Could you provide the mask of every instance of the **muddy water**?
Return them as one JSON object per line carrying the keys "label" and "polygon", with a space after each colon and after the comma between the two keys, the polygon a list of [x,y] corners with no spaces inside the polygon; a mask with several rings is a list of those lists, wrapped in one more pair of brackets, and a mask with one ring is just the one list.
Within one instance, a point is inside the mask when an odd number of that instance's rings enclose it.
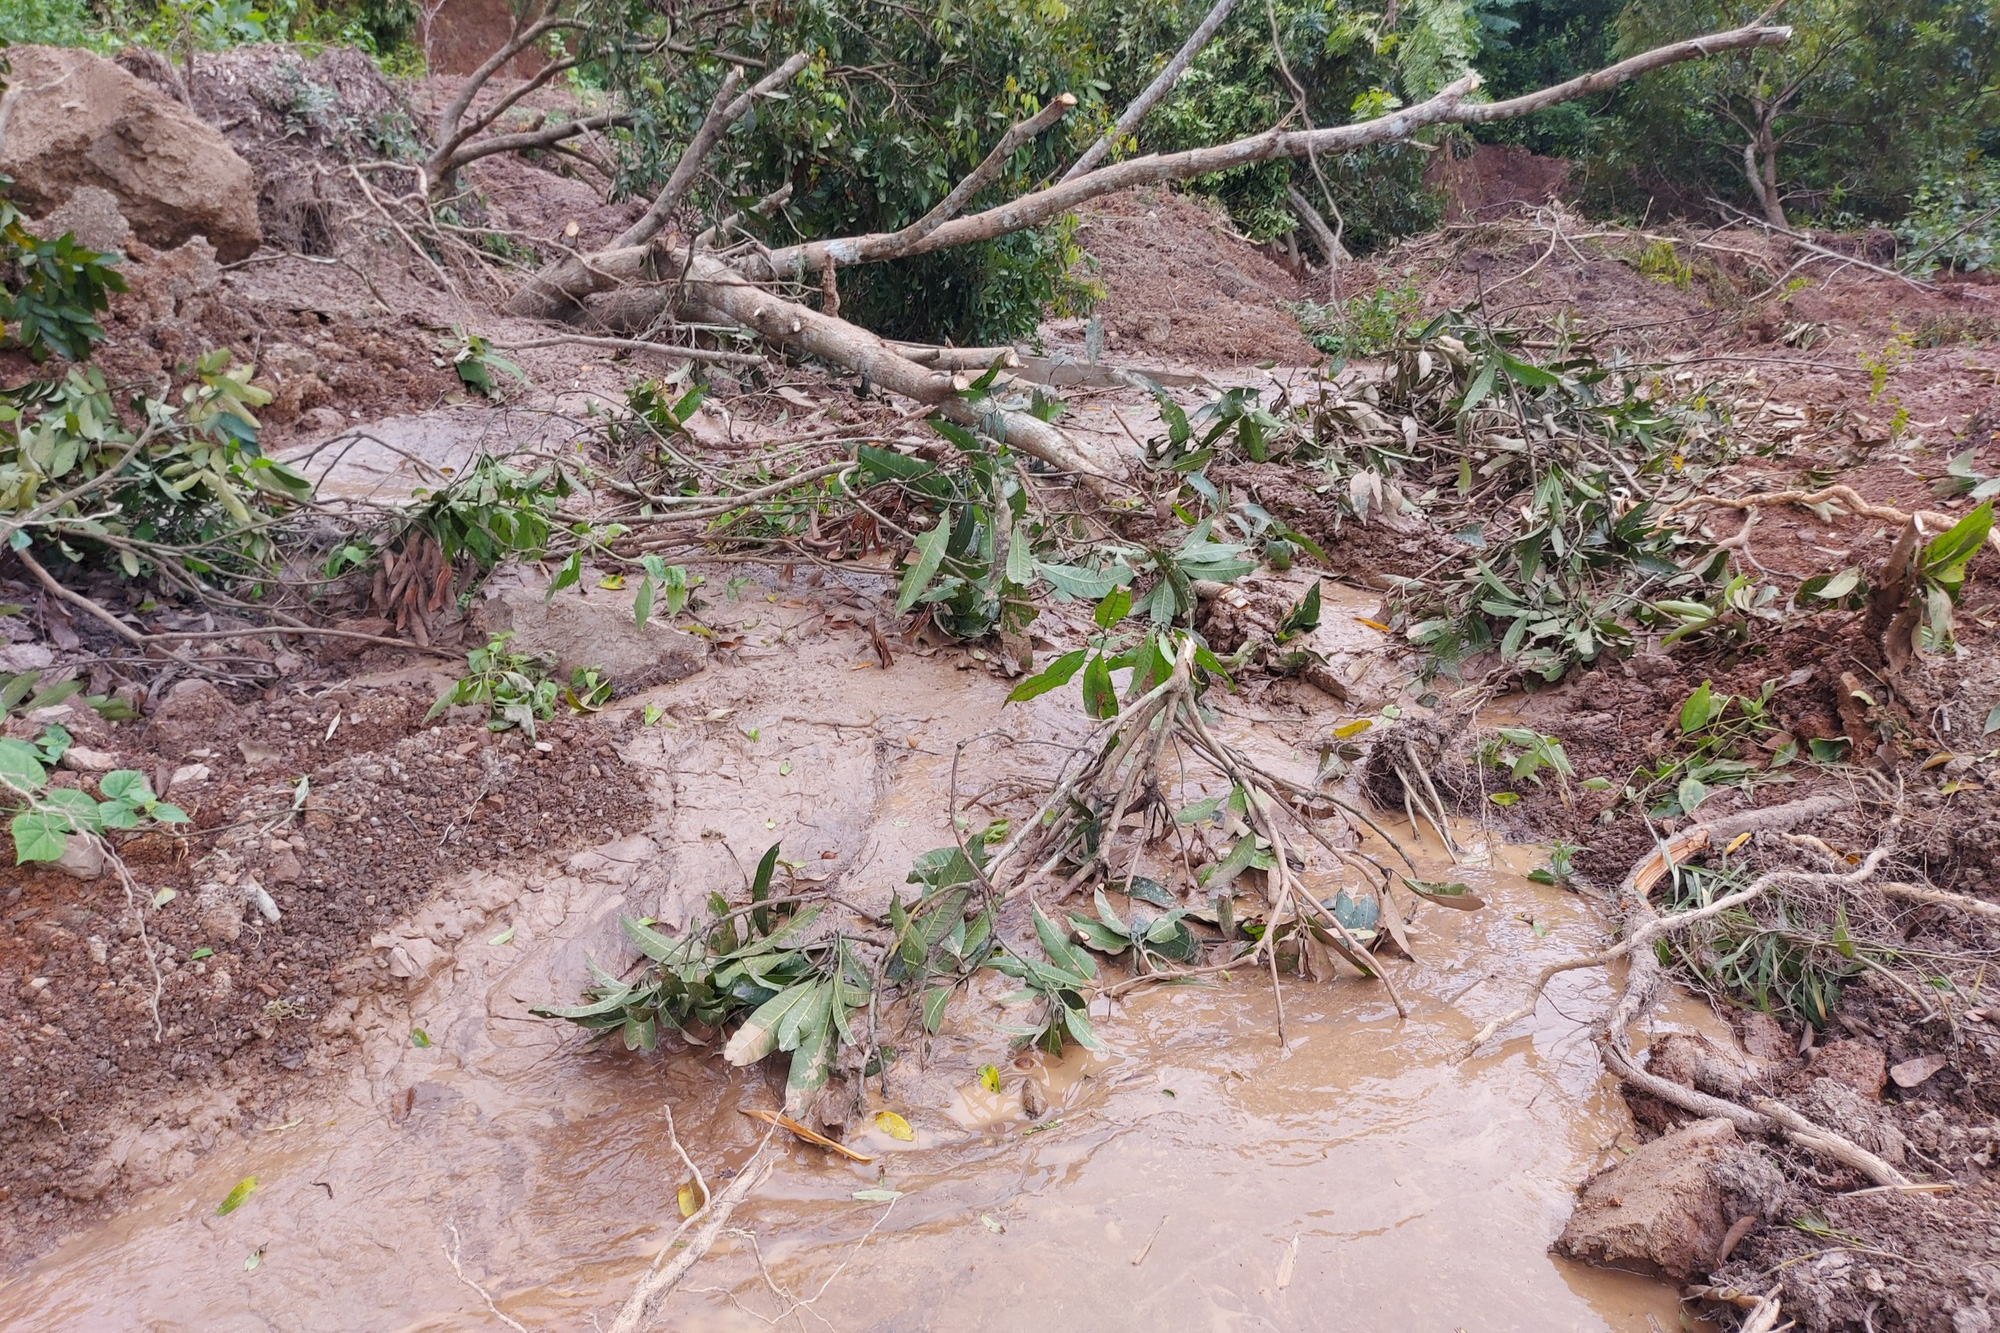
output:
{"label": "muddy water", "polygon": [[[1679,1325],[1672,1292],[1652,1282],[1575,1267],[1547,1255],[1577,1182],[1629,1140],[1629,1124],[1584,1035],[1609,996],[1600,977],[1566,976],[1536,1019],[1479,1061],[1455,1062],[1458,1047],[1546,961],[1595,944],[1599,926],[1581,900],[1525,881],[1533,853],[1504,848],[1459,876],[1490,898],[1479,914],[1423,907],[1414,939],[1421,962],[1394,966],[1411,1015],[1400,1021],[1379,985],[1354,978],[1285,986],[1288,1050],[1280,1050],[1267,979],[1141,993],[1097,1020],[1107,1053],[1015,1065],[991,1007],[968,1003],[922,1067],[914,1048],[893,1073],[889,1101],[918,1131],[909,1145],[867,1129],[852,1140],[874,1163],[830,1162],[820,1150],[783,1141],[778,1168],[665,1311],[659,1328],[757,1330],[784,1307],[770,1284],[817,1301],[797,1318],[855,1330],[1035,1328],[1633,1330]],[[683,722],[635,741],[631,758],[654,769],[658,816],[640,841],[517,879],[512,898],[480,885],[445,885],[440,894],[506,902],[417,990],[381,1001],[362,1027],[363,1059],[342,1086],[204,1160],[195,1172],[60,1248],[0,1291],[0,1328],[79,1330],[465,1330],[503,1327],[478,1291],[528,1329],[584,1329],[618,1302],[675,1223],[685,1170],[663,1134],[659,1108],[670,1101],[685,1145],[718,1176],[749,1158],[761,1129],[737,1108],[778,1104],[780,1073],[728,1071],[710,1057],[584,1051],[569,1032],[526,1016],[525,1005],[574,993],[585,953],[615,959],[618,911],[673,917],[742,850],[781,840],[790,856],[885,893],[914,853],[948,839],[942,819],[952,742],[1000,723],[1012,736],[1061,736],[1071,710],[1054,698],[1002,715],[994,681],[910,657],[891,679],[851,669],[854,645],[799,635],[801,620],[766,606],[755,614],[795,649],[661,693]],[[1231,729],[1279,757],[1296,735],[1285,725],[1240,715]],[[1018,745],[984,771],[1031,781],[1047,767]],[[1019,1110],[1022,1079],[1040,1082],[1053,1110],[1037,1125]],[[1006,1075],[999,1096],[980,1087],[974,1071],[989,1059]],[[228,1216],[216,1205],[247,1176],[258,1185]],[[892,1205],[852,1198],[877,1188],[902,1192]]]}

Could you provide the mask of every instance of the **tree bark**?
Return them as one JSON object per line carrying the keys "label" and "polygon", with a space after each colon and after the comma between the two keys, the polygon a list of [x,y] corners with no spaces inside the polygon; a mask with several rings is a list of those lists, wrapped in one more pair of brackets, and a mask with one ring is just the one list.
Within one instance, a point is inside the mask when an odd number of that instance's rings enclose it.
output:
{"label": "tree bark", "polygon": [[1120,456],[1104,457],[1083,448],[1054,427],[1027,413],[1002,411],[963,398],[964,378],[913,362],[890,343],[865,329],[781,298],[751,283],[727,264],[702,254],[691,257],[680,299],[681,312],[693,317],[742,325],[774,344],[794,347],[865,376],[873,385],[935,407],[946,417],[969,428],[997,425],[1008,445],[1063,472],[1076,475],[1101,495],[1124,486],[1136,460]]}
{"label": "tree bark", "polygon": [[662,230],[691,187],[697,173],[729,128],[744,116],[757,99],[770,95],[797,74],[810,60],[806,54],[795,54],[741,95],[734,94],[743,76],[742,68],[733,68],[721,85],[702,124],[647,213],[615,239],[603,256],[643,252],[627,266],[612,267],[600,262],[600,256],[567,257],[543,269],[519,291],[508,306],[512,314],[551,317],[587,294],[604,290],[636,272],[652,239]]}
{"label": "tree bark", "polygon": [[1092,171],[1118,141],[1130,135],[1149,112],[1172,88],[1232,11],[1236,0],[1218,0],[1180,49],[1156,77],[1122,112],[1112,129],[1097,140],[1060,178],[1063,183]]}
{"label": "tree bark", "polygon": [[1767,221],[1778,227],[1788,227],[1778,180],[1777,147],[1773,126],[1778,107],[1759,103],[1755,133],[1743,150],[1745,172],[1753,194]]}

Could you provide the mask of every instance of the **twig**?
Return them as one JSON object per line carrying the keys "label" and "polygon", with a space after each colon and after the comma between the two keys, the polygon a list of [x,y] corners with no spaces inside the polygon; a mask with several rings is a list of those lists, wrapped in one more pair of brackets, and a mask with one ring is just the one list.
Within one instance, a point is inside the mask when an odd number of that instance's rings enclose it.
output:
{"label": "twig", "polygon": [[753,1156],[722,1194],[708,1198],[702,1209],[684,1222],[681,1231],[700,1217],[705,1224],[671,1262],[661,1266],[673,1245],[673,1239],[659,1251],[646,1275],[642,1277],[610,1328],[610,1333],[638,1333],[649,1321],[654,1308],[719,1239],[734,1211],[775,1167],[775,1161],[763,1156],[775,1127],[767,1133]]}
{"label": "twig", "polygon": [[[977,194],[997,177],[1010,157],[1019,147],[1057,122],[1076,105],[1076,96],[1066,92],[1054,98],[1033,116],[1010,127],[985,158],[934,207],[898,234],[907,243],[915,243],[958,214]],[[1233,4],[1235,0],[1223,0],[1224,4]]]}
{"label": "twig", "polygon": [[527,1329],[519,1322],[499,1309],[490,1294],[463,1271],[460,1262],[460,1241],[455,1222],[447,1222],[453,1243],[449,1248],[441,1247],[457,1279],[481,1297],[490,1312],[494,1317],[519,1333],[528,1333]]}

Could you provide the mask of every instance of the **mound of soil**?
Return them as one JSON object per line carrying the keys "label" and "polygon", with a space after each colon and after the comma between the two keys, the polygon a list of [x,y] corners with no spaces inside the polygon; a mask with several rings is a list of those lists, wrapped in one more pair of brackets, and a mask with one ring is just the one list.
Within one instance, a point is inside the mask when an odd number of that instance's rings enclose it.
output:
{"label": "mound of soil", "polygon": [[[1226,213],[1217,206],[1159,188],[1105,198],[1082,208],[1077,238],[1091,259],[1083,276],[1101,285],[1103,293],[1094,310],[1103,327],[1105,348],[1125,354],[1212,366],[1272,361],[1287,365],[1310,365],[1320,358],[1281,304],[1303,298],[1296,278],[1231,229]],[[1080,321],[1056,321],[1045,327],[1048,338],[1074,354],[1082,349],[1085,325]]]}
{"label": "mound of soil", "polygon": [[1425,185],[1439,192],[1444,198],[1443,221],[1450,223],[1491,219],[1562,198],[1570,170],[1570,163],[1564,159],[1541,156],[1514,145],[1480,144],[1468,155],[1458,156],[1448,150],[1437,155],[1424,174]]}

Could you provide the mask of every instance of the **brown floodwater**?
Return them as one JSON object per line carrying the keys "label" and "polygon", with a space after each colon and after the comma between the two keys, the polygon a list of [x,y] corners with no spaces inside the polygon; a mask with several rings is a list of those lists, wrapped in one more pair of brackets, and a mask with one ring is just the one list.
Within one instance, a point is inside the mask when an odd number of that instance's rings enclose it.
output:
{"label": "brown floodwater", "polygon": [[[1526,881],[1534,850],[1484,845],[1468,826],[1474,864],[1451,871],[1489,899],[1476,914],[1423,905],[1412,937],[1420,961],[1390,963],[1410,1013],[1400,1020],[1381,985],[1355,977],[1284,984],[1288,1049],[1280,1050],[1268,976],[1138,992],[1095,1020],[1106,1052],[1012,1062],[996,1009],[965,1001],[926,1061],[909,1043],[889,1102],[917,1131],[907,1144],[865,1127],[849,1140],[874,1162],[847,1162],[780,1135],[776,1169],[662,1310],[659,1329],[762,1330],[795,1299],[818,1296],[783,1325],[851,1330],[1206,1329],[1616,1330],[1637,1333],[1682,1326],[1674,1291],[1658,1282],[1578,1266],[1549,1255],[1580,1180],[1633,1144],[1630,1121],[1588,1038],[1611,993],[1601,974],[1565,974],[1537,1015],[1476,1060],[1457,1059],[1477,1025],[1512,1006],[1539,966],[1599,944],[1602,923],[1584,899]],[[73,1237],[0,1288],[0,1329],[211,1333],[501,1329],[473,1282],[529,1330],[586,1330],[609,1318],[681,1218],[675,1193],[690,1177],[668,1140],[660,1107],[671,1102],[682,1141],[716,1186],[753,1154],[764,1127],[738,1111],[782,1101],[782,1070],[728,1070],[714,1055],[585,1050],[572,1029],[528,1017],[526,1005],[575,995],[585,951],[617,958],[615,919],[629,897],[572,875],[534,884],[505,918],[517,933],[501,945],[471,931],[454,961],[395,1013],[430,1039],[374,1030],[354,1071],[90,1232]],[[751,812],[757,835],[799,846],[809,830],[858,864],[898,865],[939,840],[950,741],[1001,721],[1019,731],[1060,711],[1053,700],[1004,719],[988,681],[910,658],[894,699],[859,708],[842,666],[823,695],[795,692],[794,712],[716,739],[658,737],[650,762],[675,778],[654,838],[662,848],[712,849],[715,824]],[[792,785],[770,815],[689,775],[725,772],[745,754]],[[1052,1107],[1039,1123],[1020,1110],[1022,1079],[1040,1082]],[[748,670],[732,688],[745,701],[771,697]],[[257,1186],[226,1216],[217,1205],[248,1177]],[[996,1095],[976,1075],[988,1060],[1004,1075]],[[1238,717],[1238,734],[1272,730]]]}

